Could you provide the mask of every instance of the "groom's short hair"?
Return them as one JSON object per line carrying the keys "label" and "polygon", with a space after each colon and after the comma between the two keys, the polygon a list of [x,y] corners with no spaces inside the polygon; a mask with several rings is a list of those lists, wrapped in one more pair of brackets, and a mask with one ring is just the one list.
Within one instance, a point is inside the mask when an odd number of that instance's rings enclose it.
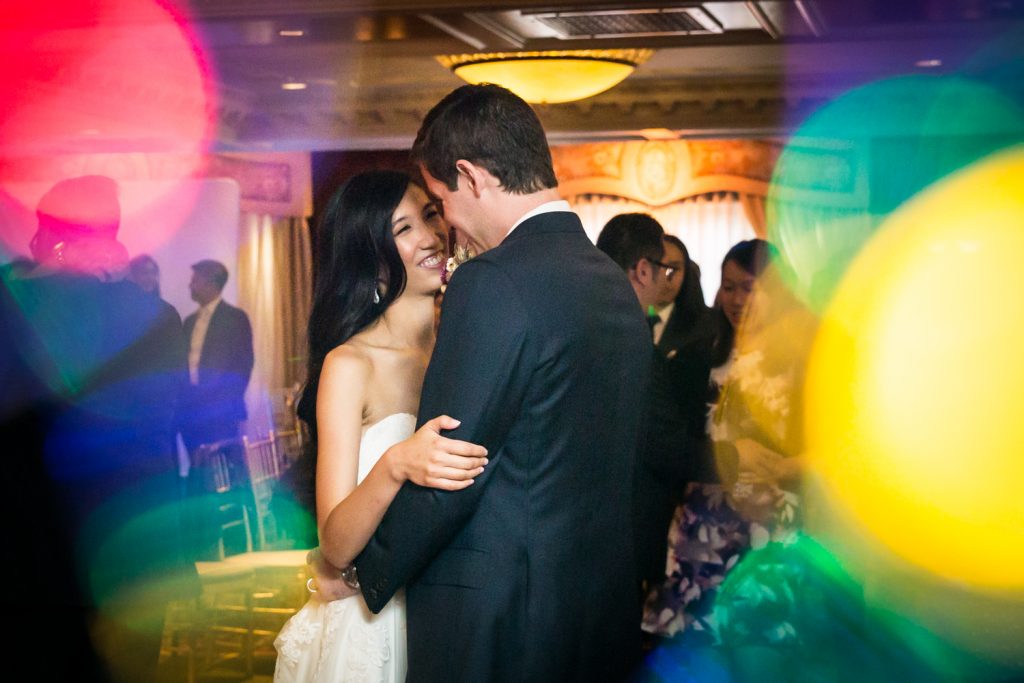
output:
{"label": "groom's short hair", "polygon": [[462,86],[450,93],[428,112],[415,139],[411,154],[413,162],[420,164],[433,176],[453,191],[457,189],[458,172],[455,163],[460,159],[465,159],[484,168],[498,180],[505,191],[514,194],[528,194],[557,186],[550,151],[543,128],[536,114],[527,102],[503,87],[491,84]]}

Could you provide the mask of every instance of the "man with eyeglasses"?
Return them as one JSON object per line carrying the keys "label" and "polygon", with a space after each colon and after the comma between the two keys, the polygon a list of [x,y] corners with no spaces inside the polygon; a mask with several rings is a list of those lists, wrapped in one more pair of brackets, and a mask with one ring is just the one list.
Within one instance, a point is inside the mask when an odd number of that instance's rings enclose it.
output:
{"label": "man with eyeglasses", "polygon": [[[701,420],[700,405],[709,370],[700,354],[666,355],[655,351],[654,342],[662,333],[671,310],[664,305],[673,303],[683,281],[685,257],[683,251],[666,240],[663,227],[650,214],[628,213],[615,216],[605,225],[598,237],[597,246],[614,260],[625,272],[642,308],[652,314],[652,373],[649,397],[648,417],[634,484],[634,537],[638,592],[640,601],[664,582],[668,532],[674,511],[688,482],[715,477]],[[655,646],[656,637],[644,633],[646,648]],[[657,317],[657,306],[662,306],[663,317]]]}
{"label": "man with eyeglasses", "polygon": [[683,281],[685,273],[685,257],[679,240],[675,236],[666,234],[662,237],[663,247],[663,257],[654,264],[663,271],[659,280],[655,309],[658,319],[652,328],[654,344],[659,345],[668,321],[673,311],[675,301]]}
{"label": "man with eyeglasses", "polygon": [[626,273],[653,330],[658,321],[656,312],[663,285],[665,266],[662,262],[664,252],[662,242],[664,231],[661,225],[650,215],[641,213],[624,213],[612,217],[601,230],[596,243],[598,248],[610,256]]}

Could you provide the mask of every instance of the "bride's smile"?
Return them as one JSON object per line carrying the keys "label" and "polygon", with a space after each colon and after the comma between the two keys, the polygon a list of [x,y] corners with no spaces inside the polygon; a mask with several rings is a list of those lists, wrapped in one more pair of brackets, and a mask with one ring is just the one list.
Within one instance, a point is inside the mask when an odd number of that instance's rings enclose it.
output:
{"label": "bride's smile", "polygon": [[417,295],[434,292],[440,287],[442,269],[446,261],[441,237],[445,231],[444,223],[435,203],[416,184],[411,184],[393,214],[392,227],[396,247],[405,266],[407,279],[406,288]]}
{"label": "bride's smile", "polygon": [[444,259],[443,253],[439,250],[423,259],[418,263],[418,267],[430,269],[439,269]]}

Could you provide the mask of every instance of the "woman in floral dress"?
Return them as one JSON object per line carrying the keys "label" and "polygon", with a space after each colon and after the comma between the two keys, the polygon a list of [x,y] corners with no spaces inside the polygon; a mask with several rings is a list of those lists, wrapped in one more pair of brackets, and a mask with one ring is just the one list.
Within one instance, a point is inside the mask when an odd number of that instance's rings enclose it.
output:
{"label": "woman in floral dress", "polygon": [[730,572],[751,551],[775,542],[784,544],[795,541],[800,509],[797,489],[801,448],[799,390],[802,385],[803,358],[814,331],[814,318],[789,295],[770,262],[773,248],[764,240],[749,240],[735,245],[723,259],[722,284],[717,304],[723,327],[713,347],[708,427],[719,470],[719,483],[690,483],[670,531],[666,583],[649,595],[644,614],[644,630],[692,645],[720,645],[742,633],[743,640],[775,645],[795,636],[792,629],[773,616],[763,625],[767,633],[747,633],[763,630],[735,609],[724,609],[719,600],[720,587]]}

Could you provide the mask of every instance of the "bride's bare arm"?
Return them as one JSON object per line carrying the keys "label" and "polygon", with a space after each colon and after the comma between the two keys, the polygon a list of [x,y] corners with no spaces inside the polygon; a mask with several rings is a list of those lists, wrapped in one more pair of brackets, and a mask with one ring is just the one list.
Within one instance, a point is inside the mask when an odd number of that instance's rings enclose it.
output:
{"label": "bride's bare arm", "polygon": [[469,486],[482,471],[486,453],[482,447],[440,436],[440,430],[454,428],[459,422],[443,415],[427,423],[410,438],[388,449],[360,484],[356,485],[363,416],[372,376],[372,364],[359,351],[342,346],[326,357],[321,374],[317,400],[318,454],[316,477],[318,526],[323,556],[336,567],[346,567],[363,548],[380,522],[387,508],[405,481],[446,490],[458,490]]}

